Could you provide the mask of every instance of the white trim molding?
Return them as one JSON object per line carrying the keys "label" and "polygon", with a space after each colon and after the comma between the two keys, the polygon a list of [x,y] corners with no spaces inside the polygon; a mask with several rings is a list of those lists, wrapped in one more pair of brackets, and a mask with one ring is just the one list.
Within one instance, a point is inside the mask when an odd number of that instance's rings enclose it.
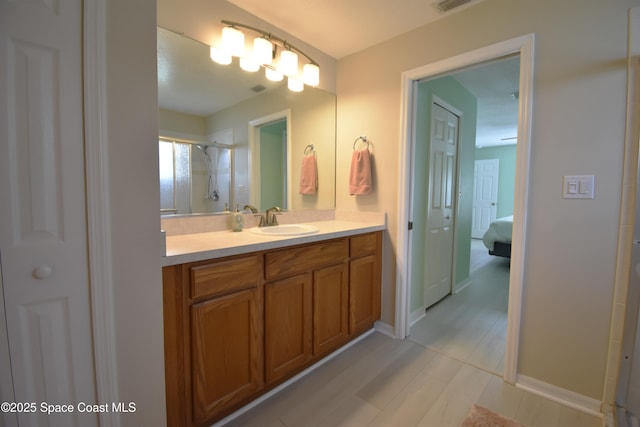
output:
{"label": "white trim molding", "polygon": [[[108,160],[106,66],[106,4],[108,0],[84,1],[84,31],[83,36],[84,54],[84,99],[85,145],[89,265],[96,390],[98,402],[119,402],[118,391],[116,360],[115,327],[111,248],[111,224],[109,204],[109,177]],[[118,413],[100,413],[100,426],[119,426],[121,421]]]}
{"label": "white trim molding", "polygon": [[394,338],[394,328],[390,324],[380,321],[376,321],[374,324],[374,330],[378,332],[389,337]]}
{"label": "white trim molding", "polygon": [[553,401],[582,412],[602,418],[603,417],[601,401],[542,381],[522,375],[517,375],[516,387],[527,391],[531,393]]}
{"label": "white trim molding", "polygon": [[509,305],[504,378],[507,382],[514,383],[516,379],[522,303],[529,176],[530,146],[532,122],[532,100],[534,53],[534,33],[521,36],[404,72],[401,77],[401,141],[399,161],[400,178],[399,183],[398,224],[396,266],[396,304],[395,337],[405,338],[409,334],[410,306],[410,266],[411,234],[405,224],[412,220],[411,215],[412,210],[411,191],[413,168],[412,162],[414,145],[413,129],[415,121],[415,83],[422,79],[440,75],[481,63],[515,54],[520,55],[520,84],[518,134],[514,211],[513,241],[511,260]]}

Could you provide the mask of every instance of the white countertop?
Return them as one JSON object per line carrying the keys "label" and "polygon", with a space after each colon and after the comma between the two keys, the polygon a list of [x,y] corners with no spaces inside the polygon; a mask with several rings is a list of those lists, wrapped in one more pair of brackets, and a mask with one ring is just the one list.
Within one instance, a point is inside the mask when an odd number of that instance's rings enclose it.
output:
{"label": "white countertop", "polygon": [[318,227],[319,231],[315,234],[299,236],[267,236],[255,234],[246,229],[240,232],[232,232],[231,230],[166,236],[166,255],[162,259],[162,266],[168,266],[197,261],[247,253],[313,242],[383,230],[386,228],[384,221],[359,221],[330,220],[326,221],[308,222],[303,223]]}

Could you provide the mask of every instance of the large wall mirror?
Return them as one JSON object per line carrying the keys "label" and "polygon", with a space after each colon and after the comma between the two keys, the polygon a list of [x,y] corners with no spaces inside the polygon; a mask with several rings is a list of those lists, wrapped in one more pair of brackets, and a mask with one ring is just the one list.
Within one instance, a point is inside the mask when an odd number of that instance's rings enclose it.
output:
{"label": "large wall mirror", "polygon": [[[240,69],[235,62],[227,67],[211,62],[208,46],[171,30],[158,27],[158,66],[160,181],[163,214],[200,214],[217,213],[251,204],[263,210],[271,206],[279,206],[285,209],[329,209],[335,207],[336,98],[334,94],[315,88],[306,87],[299,93],[289,91],[285,83],[274,83],[267,80],[262,73],[249,73]],[[316,194],[300,194],[299,187],[302,160],[310,145],[314,147],[318,173]],[[268,148],[278,143],[278,149]]]}

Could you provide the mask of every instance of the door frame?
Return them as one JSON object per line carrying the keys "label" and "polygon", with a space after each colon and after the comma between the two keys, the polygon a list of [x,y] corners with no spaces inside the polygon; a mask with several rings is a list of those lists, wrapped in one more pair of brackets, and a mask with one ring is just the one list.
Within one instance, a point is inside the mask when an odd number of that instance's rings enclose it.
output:
{"label": "door frame", "polygon": [[518,139],[516,162],[513,238],[511,259],[509,303],[505,359],[504,378],[507,382],[515,383],[516,379],[522,302],[526,233],[532,115],[532,101],[534,53],[534,34],[527,34],[403,72],[401,78],[401,129],[399,167],[401,173],[399,183],[398,222],[396,266],[396,285],[395,336],[404,339],[409,333],[410,293],[409,289],[411,268],[410,261],[411,234],[406,226],[411,220],[412,206],[411,191],[414,165],[412,160],[415,143],[414,127],[415,119],[416,85],[419,80],[436,76],[474,65],[514,54],[519,54],[520,61]]}
{"label": "door frame", "polygon": [[[107,0],[83,1],[83,49],[85,164],[88,244],[89,254],[89,275],[96,389],[96,394],[98,402],[119,402],[115,325],[114,285],[112,259],[109,172],[107,98],[107,51],[106,38]],[[116,412],[99,413],[99,425],[120,425],[121,415]]]}

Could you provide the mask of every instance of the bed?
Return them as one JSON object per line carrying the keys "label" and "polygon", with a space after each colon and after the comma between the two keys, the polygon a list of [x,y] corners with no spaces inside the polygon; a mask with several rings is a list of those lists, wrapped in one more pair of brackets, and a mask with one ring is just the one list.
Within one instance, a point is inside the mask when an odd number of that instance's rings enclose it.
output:
{"label": "bed", "polygon": [[482,239],[490,254],[492,255],[510,258],[511,252],[512,231],[513,225],[513,216],[508,216],[497,219],[490,224],[489,228],[485,233]]}

